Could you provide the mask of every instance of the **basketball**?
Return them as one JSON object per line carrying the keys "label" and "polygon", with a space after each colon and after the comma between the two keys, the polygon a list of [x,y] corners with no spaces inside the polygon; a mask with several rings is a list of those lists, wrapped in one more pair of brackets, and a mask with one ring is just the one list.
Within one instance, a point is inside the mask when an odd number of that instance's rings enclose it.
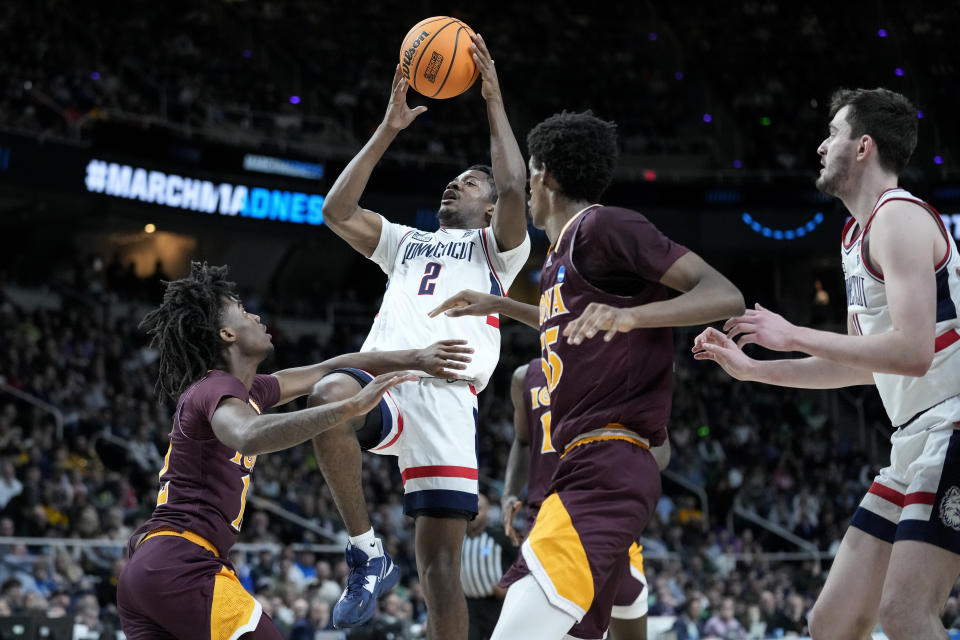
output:
{"label": "basketball", "polygon": [[400,52],[400,62],[402,73],[414,90],[427,97],[439,99],[451,98],[461,94],[471,87],[479,73],[472,56],[470,36],[475,33],[470,27],[458,19],[445,16],[426,18],[414,26],[404,38]]}

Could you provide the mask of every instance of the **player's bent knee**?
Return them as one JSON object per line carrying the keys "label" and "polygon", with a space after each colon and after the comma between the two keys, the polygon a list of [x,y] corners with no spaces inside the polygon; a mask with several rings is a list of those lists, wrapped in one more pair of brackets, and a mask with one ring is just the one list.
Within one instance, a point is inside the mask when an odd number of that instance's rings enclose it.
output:
{"label": "player's bent knee", "polygon": [[[318,436],[319,441],[328,442],[330,438],[356,437],[362,450],[369,450],[381,442],[384,435],[383,412],[378,406],[366,414],[351,418],[338,427]],[[313,407],[346,399],[353,396],[365,386],[355,377],[347,373],[332,372],[315,384],[308,399],[308,406]]]}
{"label": "player's bent knee", "polygon": [[345,373],[334,372],[324,377],[314,385],[308,397],[308,406],[314,407],[345,399],[351,397],[361,390],[361,386],[359,382]]}

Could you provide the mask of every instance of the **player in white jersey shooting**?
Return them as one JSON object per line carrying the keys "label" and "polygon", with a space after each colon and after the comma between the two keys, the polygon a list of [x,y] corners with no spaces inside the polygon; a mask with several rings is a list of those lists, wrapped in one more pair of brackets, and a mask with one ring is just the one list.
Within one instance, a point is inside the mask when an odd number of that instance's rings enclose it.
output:
{"label": "player in white jersey shooting", "polygon": [[[328,194],[323,208],[324,222],[355,249],[378,264],[390,279],[380,309],[362,351],[395,349],[397,345],[432,344],[440,335],[466,340],[473,351],[472,359],[463,357],[464,368],[445,379],[425,375],[407,392],[388,395],[375,411],[351,426],[329,431],[314,441],[321,470],[327,478],[349,477],[350,481],[329,485],[352,540],[346,555],[352,571],[347,591],[333,611],[337,627],[352,626],[370,615],[381,586],[396,583],[395,568],[381,560],[382,550],[371,529],[361,485],[361,448],[397,458],[404,484],[404,512],[415,518],[416,560],[428,610],[428,637],[447,640],[467,638],[467,610],[458,575],[466,522],[477,514],[476,394],[485,387],[500,354],[499,318],[493,314],[484,318],[429,318],[427,313],[441,301],[466,287],[503,295],[529,256],[530,241],[526,231],[525,200],[526,168],[505,112],[494,64],[481,37],[474,36],[473,54],[480,71],[490,128],[492,167],[472,166],[445,186],[438,211],[439,231],[426,232],[390,222],[358,204],[373,169],[396,136],[427,108],[409,108],[406,101],[408,86],[398,67],[384,120],[366,145],[344,170]],[[320,382],[316,396],[322,402],[351,395],[373,378],[364,372],[353,370],[333,374]]]}
{"label": "player in white jersey shooting", "polygon": [[[842,255],[848,299],[848,335],[798,327],[760,306],[726,322],[726,334],[709,328],[695,339],[696,358],[715,360],[734,378],[800,388],[829,388],[875,383],[894,428],[890,465],[881,470],[852,518],[825,585],[810,615],[809,628],[814,640],[867,638],[878,620],[891,640],[945,639],[947,635],[938,616],[960,571],[960,353],[957,312],[960,301],[957,248],[933,207],[896,186],[917,140],[917,111],[904,96],[886,89],[837,91],[832,98],[829,133],[818,149],[823,167],[815,186],[825,193],[838,197],[853,216],[843,231]],[[801,359],[756,361],[739,350],[748,343],[779,351],[800,351],[811,357]]]}

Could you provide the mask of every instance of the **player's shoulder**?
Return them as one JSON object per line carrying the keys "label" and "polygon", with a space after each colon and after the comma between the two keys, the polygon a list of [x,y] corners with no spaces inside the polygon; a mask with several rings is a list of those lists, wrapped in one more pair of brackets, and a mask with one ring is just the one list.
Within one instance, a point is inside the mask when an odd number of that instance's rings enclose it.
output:
{"label": "player's shoulder", "polygon": [[626,208],[600,205],[586,212],[577,229],[578,240],[590,240],[617,243],[630,236],[642,235],[655,230],[653,224],[640,212]]}
{"label": "player's shoulder", "polygon": [[541,360],[539,358],[530,361],[524,371],[524,384],[529,387],[541,386],[546,383],[546,381]]}
{"label": "player's shoulder", "polygon": [[239,379],[226,372],[218,370],[211,370],[189,387],[181,396],[177,411],[177,421],[182,433],[192,439],[206,440],[215,437],[210,427],[213,416],[223,398],[234,397],[244,402],[249,398],[246,388]]}
{"label": "player's shoulder", "polygon": [[906,233],[914,234],[925,231],[932,233],[940,233],[940,222],[933,216],[939,216],[935,209],[926,202],[904,191],[903,195],[894,195],[880,204],[873,213],[868,223],[871,230],[882,229],[887,232],[895,234]]}
{"label": "player's shoulder", "polygon": [[225,395],[232,395],[244,400],[248,397],[247,389],[239,379],[229,373],[219,370],[210,370],[201,378],[188,388],[183,395],[183,407],[187,409],[197,406],[204,406],[209,399],[213,397],[219,398]]}
{"label": "player's shoulder", "polygon": [[644,218],[644,216],[638,211],[629,208],[609,205],[598,205],[587,212],[595,216],[618,217],[633,218],[637,217]]}
{"label": "player's shoulder", "polygon": [[638,211],[622,207],[600,205],[586,212],[581,227],[589,229],[597,228],[607,231],[620,227],[631,226],[639,224],[649,224],[648,219]]}
{"label": "player's shoulder", "polygon": [[389,242],[401,242],[405,240],[415,233],[428,234],[429,232],[400,223],[390,221],[385,216],[379,215],[382,221],[381,230],[381,242],[385,240]]}
{"label": "player's shoulder", "polygon": [[514,369],[512,376],[512,384],[523,386],[530,365],[526,363],[520,365]]}
{"label": "player's shoulder", "polygon": [[281,394],[279,379],[275,375],[269,374],[258,374],[255,377],[249,392],[250,400],[255,401],[260,412],[273,406],[280,400]]}
{"label": "player's shoulder", "polygon": [[195,384],[199,387],[210,387],[233,386],[238,384],[243,386],[241,381],[235,376],[225,371],[218,369],[211,369],[199,380]]}

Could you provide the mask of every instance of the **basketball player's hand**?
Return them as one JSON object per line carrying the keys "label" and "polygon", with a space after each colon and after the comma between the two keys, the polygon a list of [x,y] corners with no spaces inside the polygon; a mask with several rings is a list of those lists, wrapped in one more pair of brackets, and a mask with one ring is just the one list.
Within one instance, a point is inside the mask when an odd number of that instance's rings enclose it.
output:
{"label": "basketball player's hand", "polygon": [[578,345],[585,339],[593,338],[598,332],[604,331],[604,341],[610,341],[617,332],[627,332],[635,328],[631,310],[597,303],[590,303],[581,315],[567,326],[563,332],[569,344]]}
{"label": "basketball player's hand", "polygon": [[754,310],[747,309],[744,315],[729,319],[724,325],[724,329],[731,340],[736,340],[737,345],[741,348],[748,344],[757,344],[768,349],[776,351],[793,351],[793,336],[797,328],[781,316],[766,309],[757,303]]}
{"label": "basketball player's hand", "polygon": [[419,350],[416,360],[418,369],[438,378],[455,379],[459,377],[455,370],[463,370],[472,359],[468,356],[475,351],[466,345],[468,341],[451,339],[439,341],[424,349]]}
{"label": "basketball player's hand", "polygon": [[415,118],[427,110],[426,106],[418,106],[412,109],[407,104],[407,92],[409,85],[403,74],[398,63],[393,80],[391,96],[383,122],[385,126],[396,131],[404,129],[412,123]]}
{"label": "basketball player's hand", "polygon": [[352,415],[363,415],[375,408],[385,393],[390,389],[404,382],[416,381],[419,377],[409,372],[391,372],[376,377],[348,401]]}
{"label": "basketball player's hand", "polygon": [[519,533],[514,526],[514,519],[522,504],[518,497],[513,495],[504,495],[501,501],[501,518],[504,528],[504,532],[518,547],[521,543],[521,538]]}
{"label": "basketball player's hand", "polygon": [[733,340],[722,332],[712,327],[708,328],[696,337],[692,350],[696,360],[711,360],[717,363],[732,377],[738,380],[747,381],[752,379],[753,366],[756,361],[745,355]]}
{"label": "basketball player's hand", "polygon": [[483,98],[487,101],[498,100],[502,100],[501,92],[494,62],[481,35],[476,34],[471,37],[472,43],[471,47],[473,59],[479,71],[482,78],[482,84],[481,91]]}
{"label": "basketball player's hand", "polygon": [[472,316],[480,316],[498,313],[501,297],[471,290],[463,290],[446,300],[429,312],[428,316],[432,318],[443,312],[449,317]]}

